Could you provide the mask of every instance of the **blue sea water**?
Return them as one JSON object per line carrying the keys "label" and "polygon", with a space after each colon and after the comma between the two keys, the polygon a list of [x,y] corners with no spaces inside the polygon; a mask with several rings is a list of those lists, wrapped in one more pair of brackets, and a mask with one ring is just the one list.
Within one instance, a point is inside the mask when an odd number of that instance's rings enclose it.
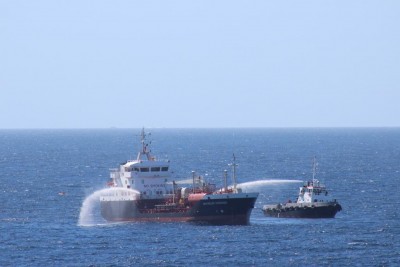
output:
{"label": "blue sea water", "polygon": [[97,204],[93,200],[91,215],[94,224],[79,225],[82,203],[105,186],[111,168],[126,160],[136,157],[139,129],[79,130],[0,130],[0,266],[295,266],[400,266],[400,260],[400,128],[345,128],[340,129],[152,129],[152,151],[160,157],[170,159],[175,179],[189,179],[192,169],[221,186],[223,170],[228,169],[234,152],[239,165],[237,170],[240,183],[263,180],[308,180],[312,174],[312,158],[316,156],[319,164],[317,176],[330,190],[330,194],[340,202],[343,208],[334,219],[281,219],[264,217],[261,205],[294,199],[301,183],[256,183],[245,189],[260,192],[249,226],[208,226],[185,223],[129,223],[107,224],[100,218]]}

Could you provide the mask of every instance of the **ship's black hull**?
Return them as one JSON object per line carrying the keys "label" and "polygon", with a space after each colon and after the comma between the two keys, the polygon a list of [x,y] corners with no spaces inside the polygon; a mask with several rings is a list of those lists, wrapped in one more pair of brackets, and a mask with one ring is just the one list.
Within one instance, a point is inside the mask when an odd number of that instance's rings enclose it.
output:
{"label": "ship's black hull", "polygon": [[186,206],[176,205],[157,205],[157,202],[153,200],[137,200],[115,201],[101,201],[101,215],[108,221],[114,222],[119,221],[138,221],[173,222],[177,221],[182,222],[190,222],[217,225],[248,225],[250,220],[250,215],[255,203],[257,196],[237,197],[229,198],[231,197],[216,198],[215,196],[210,198],[202,199],[196,202]]}
{"label": "ship's black hull", "polygon": [[265,215],[270,217],[285,218],[334,218],[337,212],[338,212],[342,209],[340,204],[336,203],[332,204],[319,206],[312,205],[308,206],[300,205],[296,206],[296,205],[285,206],[270,208],[264,208],[263,211]]}

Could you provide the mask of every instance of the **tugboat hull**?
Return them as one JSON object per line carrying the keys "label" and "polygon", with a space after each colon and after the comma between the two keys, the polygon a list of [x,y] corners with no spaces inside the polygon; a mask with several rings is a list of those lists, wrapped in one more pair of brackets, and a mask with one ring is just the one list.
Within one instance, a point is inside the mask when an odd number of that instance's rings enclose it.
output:
{"label": "tugboat hull", "polygon": [[135,221],[139,222],[144,221],[149,222],[191,222],[204,224],[221,225],[249,225],[251,213],[258,195],[257,193],[242,193],[240,194],[205,195],[204,198],[194,203],[189,203],[186,205],[177,205],[157,203],[153,200],[137,200],[113,201],[101,200],[101,215],[108,221],[114,222],[121,221]]}
{"label": "tugboat hull", "polygon": [[263,211],[266,216],[282,218],[334,218],[337,212],[343,209],[340,204],[335,200],[337,199],[331,200],[328,196],[328,192],[325,186],[318,181],[315,177],[317,164],[316,163],[316,159],[314,156],[313,165],[313,173],[312,180],[308,182],[299,188],[299,192],[296,203],[292,203],[289,199],[286,204],[268,205],[264,205]]}
{"label": "tugboat hull", "polygon": [[317,203],[312,205],[297,204],[275,205],[267,205],[263,207],[263,211],[265,215],[270,217],[285,218],[334,218],[337,212],[338,212],[342,209],[340,204],[336,203]]}

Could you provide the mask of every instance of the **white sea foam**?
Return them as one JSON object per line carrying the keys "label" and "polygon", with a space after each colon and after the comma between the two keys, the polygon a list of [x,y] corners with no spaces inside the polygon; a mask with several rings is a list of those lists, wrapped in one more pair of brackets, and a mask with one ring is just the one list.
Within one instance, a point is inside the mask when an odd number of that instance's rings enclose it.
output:
{"label": "white sea foam", "polygon": [[105,224],[105,220],[101,217],[100,212],[100,197],[111,194],[126,192],[134,193],[135,194],[139,194],[137,190],[121,188],[111,187],[112,188],[107,188],[95,191],[84,200],[81,207],[78,223],[79,226],[91,226]]}

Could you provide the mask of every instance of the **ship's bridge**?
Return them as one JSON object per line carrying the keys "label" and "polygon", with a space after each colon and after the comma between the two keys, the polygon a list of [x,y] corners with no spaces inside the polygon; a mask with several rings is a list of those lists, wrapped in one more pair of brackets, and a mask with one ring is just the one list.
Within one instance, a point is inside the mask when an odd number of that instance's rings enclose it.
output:
{"label": "ship's bridge", "polygon": [[165,161],[166,162],[160,161],[138,161],[134,160],[136,161],[130,161],[121,166],[122,170],[121,171],[127,173],[125,172],[131,173],[136,176],[142,176],[149,177],[153,176],[156,177],[165,176],[169,176],[170,172],[169,171],[169,162]]}

